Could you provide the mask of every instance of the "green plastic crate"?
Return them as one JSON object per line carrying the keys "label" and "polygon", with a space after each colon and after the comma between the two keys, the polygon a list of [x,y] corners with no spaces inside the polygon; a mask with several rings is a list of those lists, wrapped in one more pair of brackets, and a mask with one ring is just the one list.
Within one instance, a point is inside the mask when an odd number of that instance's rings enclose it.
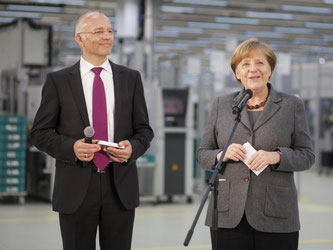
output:
{"label": "green plastic crate", "polygon": [[14,185],[0,185],[0,194],[3,193],[8,193],[13,194],[23,192],[25,192],[25,185],[23,182],[22,184]]}
{"label": "green plastic crate", "polygon": [[0,133],[0,143],[4,143],[14,141],[26,141],[27,137],[26,133]]}
{"label": "green plastic crate", "polygon": [[26,147],[26,141],[20,141],[16,142],[5,142],[7,143],[0,142],[0,151],[25,151]]}
{"label": "green plastic crate", "polygon": [[6,167],[17,168],[15,167],[21,168],[25,167],[25,159],[9,159],[5,160],[1,159],[0,162],[0,168]]}
{"label": "green plastic crate", "polygon": [[27,122],[27,118],[24,116],[18,116],[4,115],[0,115],[0,124],[26,124]]}
{"label": "green plastic crate", "polygon": [[4,185],[2,186],[9,185],[20,185],[25,183],[25,179],[24,175],[22,178],[22,176],[14,177],[10,176],[12,177],[1,177],[0,180],[0,185]]}
{"label": "green plastic crate", "polygon": [[9,168],[4,167],[0,168],[0,178],[5,178],[14,176],[14,177],[18,176],[16,177],[24,177],[25,175],[25,168]]}
{"label": "green plastic crate", "polygon": [[13,133],[26,133],[27,129],[27,126],[24,124],[0,124],[0,133],[10,132]]}
{"label": "green plastic crate", "polygon": [[13,150],[9,150],[5,151],[0,151],[0,159],[7,161],[7,160],[14,159],[25,159],[26,155],[26,152],[21,150],[17,151]]}

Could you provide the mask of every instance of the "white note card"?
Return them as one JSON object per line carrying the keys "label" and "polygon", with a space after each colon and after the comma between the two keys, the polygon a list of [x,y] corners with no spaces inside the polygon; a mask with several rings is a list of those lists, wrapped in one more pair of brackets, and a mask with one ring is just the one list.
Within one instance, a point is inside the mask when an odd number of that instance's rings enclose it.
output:
{"label": "white note card", "polygon": [[[248,142],[244,143],[243,145],[247,152],[246,154],[246,158],[243,162],[249,167],[248,161],[250,160],[251,156],[257,152],[257,150]],[[252,170],[257,176],[269,165],[265,165],[264,167],[259,170]]]}

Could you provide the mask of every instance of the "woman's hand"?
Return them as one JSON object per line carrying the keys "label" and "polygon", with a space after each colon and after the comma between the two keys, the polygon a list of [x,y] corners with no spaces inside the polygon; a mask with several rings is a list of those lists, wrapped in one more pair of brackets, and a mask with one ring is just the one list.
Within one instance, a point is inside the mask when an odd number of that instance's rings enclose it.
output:
{"label": "woman's hand", "polygon": [[265,150],[259,150],[250,158],[249,162],[248,162],[250,166],[248,167],[252,170],[258,170],[262,168],[266,165],[274,165],[279,163],[281,159],[281,155],[277,152],[273,151],[274,152],[263,151]]}
{"label": "woman's hand", "polygon": [[[245,160],[246,156],[246,152],[247,153],[243,145],[235,143],[231,143],[233,144],[230,144],[224,157],[223,162],[230,160],[236,161],[236,162]],[[219,160],[222,154],[222,151],[217,154],[217,161]]]}

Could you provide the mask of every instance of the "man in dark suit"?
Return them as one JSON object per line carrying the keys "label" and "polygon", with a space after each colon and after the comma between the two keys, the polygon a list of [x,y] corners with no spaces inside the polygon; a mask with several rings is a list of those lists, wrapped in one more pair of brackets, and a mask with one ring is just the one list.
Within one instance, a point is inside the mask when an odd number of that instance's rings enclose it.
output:
{"label": "man in dark suit", "polygon": [[[75,39],[81,48],[82,54],[80,61],[73,66],[49,74],[43,87],[41,104],[35,118],[31,133],[31,137],[35,146],[56,159],[56,171],[52,204],[53,210],[59,212],[59,218],[64,250],[95,250],[96,232],[99,227],[100,250],[113,249],[120,250],[131,249],[131,242],[135,208],[139,205],[139,198],[137,170],[135,160],[147,150],[153,137],[153,132],[149,124],[147,111],[140,74],[136,71],[113,63],[107,59],[112,49],[115,31],[112,27],[110,21],[104,14],[95,11],[86,13],[80,16],[75,26]],[[92,144],[85,143],[83,139],[84,135],[83,131],[88,126],[92,126],[95,131],[94,139]],[[118,142],[123,148],[106,147],[96,144],[97,140],[102,140]]]}

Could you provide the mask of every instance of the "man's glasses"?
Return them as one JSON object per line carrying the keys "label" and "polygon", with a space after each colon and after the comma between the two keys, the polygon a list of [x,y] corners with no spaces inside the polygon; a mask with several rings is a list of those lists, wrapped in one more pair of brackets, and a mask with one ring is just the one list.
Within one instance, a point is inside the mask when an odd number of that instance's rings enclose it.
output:
{"label": "man's glasses", "polygon": [[76,34],[82,34],[87,33],[91,34],[95,36],[103,36],[106,32],[109,35],[116,35],[117,31],[118,30],[113,29],[110,29],[106,30],[100,30],[89,32],[91,31],[79,32]]}

